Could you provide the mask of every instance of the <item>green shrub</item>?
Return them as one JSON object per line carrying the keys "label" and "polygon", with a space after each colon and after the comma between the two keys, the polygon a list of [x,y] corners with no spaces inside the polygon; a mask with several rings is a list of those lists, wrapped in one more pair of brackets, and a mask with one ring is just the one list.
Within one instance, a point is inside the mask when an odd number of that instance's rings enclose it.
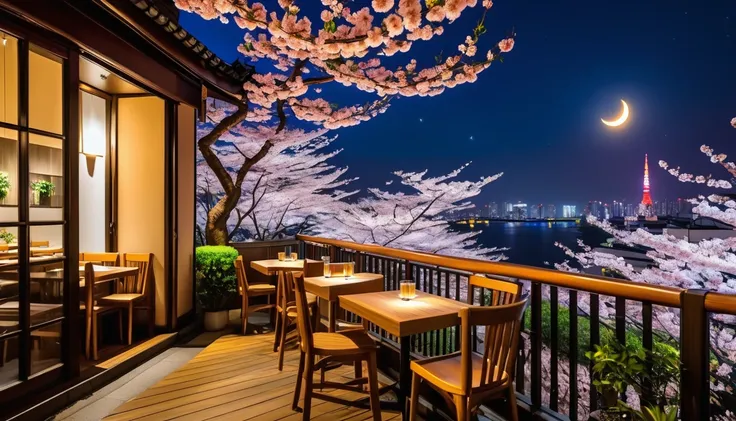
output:
{"label": "green shrub", "polygon": [[[568,357],[570,353],[570,309],[559,304],[558,309],[558,350],[561,356]],[[589,316],[578,315],[577,321],[578,325],[578,335],[577,352],[578,362],[588,362],[588,357],[584,354],[592,349],[590,342],[591,333]],[[552,330],[551,321],[551,305],[549,301],[542,301],[542,342],[550,347]],[[600,345],[609,345],[616,342],[615,331],[601,321],[599,325]],[[626,344],[636,348],[642,348],[641,330],[629,327],[626,331]],[[531,309],[528,309],[524,319],[525,323],[524,327],[527,331],[531,329]],[[659,343],[674,349],[663,342],[655,335],[654,340],[655,347]]]}
{"label": "green shrub", "polygon": [[197,293],[201,304],[205,310],[215,311],[227,309],[226,304],[229,298],[237,294],[237,280],[233,261],[239,256],[237,250],[228,246],[201,246],[196,248],[196,254],[195,261],[196,265]]}

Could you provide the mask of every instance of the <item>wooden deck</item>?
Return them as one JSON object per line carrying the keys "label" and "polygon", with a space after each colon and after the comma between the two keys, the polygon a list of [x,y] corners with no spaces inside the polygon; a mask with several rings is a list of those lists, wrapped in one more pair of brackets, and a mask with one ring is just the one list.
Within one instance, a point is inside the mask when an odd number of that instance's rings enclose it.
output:
{"label": "wooden deck", "polygon": [[[286,351],[283,372],[277,371],[277,353],[272,352],[273,334],[243,336],[229,335],[217,340],[189,362],[137,397],[123,404],[105,419],[110,421],[131,420],[204,420],[215,419],[219,421],[234,420],[301,420],[302,414],[292,411],[291,406],[298,363],[298,353],[295,349]],[[368,420],[372,418],[369,410],[313,399],[312,420]],[[349,366],[327,372],[327,379],[344,382],[353,377],[353,368]],[[368,396],[352,392],[324,389],[325,393],[345,399],[356,400]],[[399,412],[383,411],[383,420],[400,420]]]}

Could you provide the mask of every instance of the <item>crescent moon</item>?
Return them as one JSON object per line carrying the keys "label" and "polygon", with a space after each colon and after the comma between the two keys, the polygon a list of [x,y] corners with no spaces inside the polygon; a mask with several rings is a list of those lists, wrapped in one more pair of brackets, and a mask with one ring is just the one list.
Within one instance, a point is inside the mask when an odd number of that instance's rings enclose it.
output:
{"label": "crescent moon", "polygon": [[615,127],[619,126],[626,122],[629,116],[629,108],[626,102],[622,99],[621,101],[623,108],[621,115],[617,119],[612,121],[608,121],[602,118],[601,117],[601,122],[608,126]]}

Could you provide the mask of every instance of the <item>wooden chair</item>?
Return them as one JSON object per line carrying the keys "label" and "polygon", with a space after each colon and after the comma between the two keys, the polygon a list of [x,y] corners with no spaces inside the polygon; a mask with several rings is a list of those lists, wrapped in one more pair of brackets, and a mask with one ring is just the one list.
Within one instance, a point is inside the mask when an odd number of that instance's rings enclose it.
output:
{"label": "wooden chair", "polygon": [[113,307],[98,305],[95,303],[94,292],[94,270],[92,262],[88,262],[83,266],[85,267],[84,274],[86,294],[84,302],[80,303],[80,309],[85,313],[85,325],[86,329],[85,344],[85,353],[88,359],[98,360],[98,327],[99,317],[103,314],[115,310]]}
{"label": "wooden chair", "polygon": [[[130,345],[132,340],[133,308],[144,308],[148,313],[148,334],[152,337],[154,333],[155,313],[153,288],[154,284],[153,277],[153,253],[123,253],[123,260],[124,266],[138,268],[138,273],[134,276],[127,277],[115,283],[115,293],[103,297],[98,301],[112,307],[127,310],[128,320],[127,344]],[[122,332],[122,314],[121,312],[119,322]]]}
{"label": "wooden chair", "polygon": [[0,252],[7,252],[9,250],[9,246],[6,244],[0,244]]}
{"label": "wooden chair", "polygon": [[[460,310],[459,315],[461,319],[461,351],[452,354],[410,362],[410,367],[413,372],[409,420],[416,421],[420,381],[423,380],[443,395],[448,402],[452,402],[456,410],[456,420],[461,421],[471,420],[471,414],[481,404],[491,399],[507,397],[512,421],[518,421],[514,382],[515,367],[522,316],[526,307],[527,299],[510,304],[488,307],[471,307]],[[485,326],[485,345],[482,355],[472,352],[472,327]]]}
{"label": "wooden chair", "polygon": [[[352,331],[337,333],[313,332],[309,311],[311,306],[308,302],[304,284],[304,278],[302,274],[295,279],[295,295],[297,319],[297,325],[300,337],[300,356],[298,372],[292,406],[295,411],[299,410],[298,405],[304,381],[304,398],[302,420],[310,420],[312,398],[317,398],[334,402],[338,398],[313,391],[316,388],[332,388],[364,393],[362,385],[368,383],[371,410],[374,420],[381,420],[381,414],[378,388],[376,355],[378,347],[371,337],[363,331]],[[343,362],[354,362],[356,369],[356,378],[346,383],[327,382],[313,383],[315,369],[319,371],[324,365],[336,360]],[[367,364],[367,377],[362,377],[358,370],[364,360]]]}
{"label": "wooden chair", "polygon": [[[283,368],[283,361],[288,332],[290,327],[295,325],[297,314],[296,304],[295,299],[294,284],[295,277],[299,276],[303,278],[303,272],[288,272],[283,276],[279,276],[278,280],[279,284],[278,289],[279,292],[276,305],[277,315],[275,331],[275,336],[274,351],[279,351],[278,366],[280,372]],[[317,297],[313,294],[309,293],[305,293],[313,321],[313,326],[316,326],[316,321],[319,315],[317,304]]]}
{"label": "wooden chair", "polygon": [[[276,286],[269,284],[249,284],[247,280],[245,266],[243,262],[242,256],[238,256],[234,263],[237,277],[239,293],[241,296],[241,331],[244,336],[246,332],[248,315],[255,312],[274,309],[276,308],[276,303],[271,301],[271,296],[276,295]],[[267,304],[250,305],[248,300],[252,297],[258,297],[261,296],[267,296]]]}
{"label": "wooden chair", "polygon": [[[480,305],[494,306],[510,304],[515,302],[520,298],[521,290],[521,285],[517,283],[500,280],[472,274],[469,278],[468,299],[469,304],[474,304],[475,291],[478,287],[480,290]],[[486,304],[486,289],[490,292],[490,300]]]}
{"label": "wooden chair", "polygon": [[104,266],[120,266],[120,254],[116,252],[80,252],[79,255],[80,266],[88,262],[99,265]]}

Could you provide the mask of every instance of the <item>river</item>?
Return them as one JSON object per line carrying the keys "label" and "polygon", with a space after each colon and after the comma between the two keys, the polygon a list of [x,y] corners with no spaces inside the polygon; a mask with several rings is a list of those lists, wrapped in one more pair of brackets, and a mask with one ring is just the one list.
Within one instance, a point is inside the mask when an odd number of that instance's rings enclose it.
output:
{"label": "river", "polygon": [[577,240],[581,234],[575,222],[491,222],[487,225],[483,224],[477,225],[474,230],[481,231],[478,237],[478,242],[488,247],[505,247],[510,249],[503,253],[508,257],[507,262],[549,268],[545,261],[551,264],[565,260],[567,256],[554,243],[559,242],[576,250]]}

